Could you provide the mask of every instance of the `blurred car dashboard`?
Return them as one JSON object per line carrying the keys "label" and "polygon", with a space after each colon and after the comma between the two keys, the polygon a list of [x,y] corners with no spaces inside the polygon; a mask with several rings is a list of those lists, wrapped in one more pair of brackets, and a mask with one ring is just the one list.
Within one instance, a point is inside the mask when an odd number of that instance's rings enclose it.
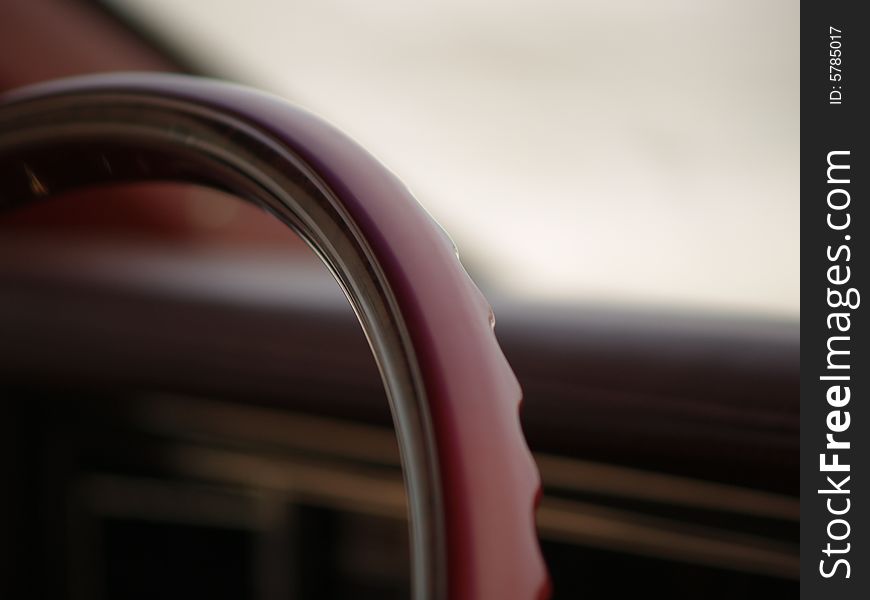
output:
{"label": "blurred car dashboard", "polygon": [[[56,235],[5,235],[0,242],[0,361],[7,457],[15,457],[12,480],[11,538],[41,557],[48,552],[59,572],[44,581],[67,581],[66,573],[91,573],[72,586],[87,596],[108,571],[109,598],[130,592],[121,582],[146,580],[148,563],[123,556],[142,543],[141,521],[242,530],[264,548],[243,560],[226,539],[228,564],[241,560],[256,572],[266,568],[273,589],[324,590],[322,572],[339,572],[334,597],[402,597],[407,588],[404,494],[388,407],[373,360],[351,309],[326,270],[308,253],[79,239],[75,244]],[[796,586],[798,567],[798,334],[796,323],[585,307],[564,308],[520,304],[493,295],[499,339],[524,388],[523,425],[542,472],[545,494],[537,520],[559,597],[615,585],[628,594],[648,585],[723,596],[748,587],[787,593]],[[284,523],[290,513],[297,522],[332,522],[316,539]],[[220,593],[243,590],[249,574],[225,571],[230,580]],[[318,570],[277,568],[294,557],[318,562]],[[105,563],[69,568],[70,557],[102,555]],[[614,584],[613,575],[626,568],[643,575]],[[369,548],[374,530],[383,539],[380,559]],[[31,539],[47,522],[58,528]]]}

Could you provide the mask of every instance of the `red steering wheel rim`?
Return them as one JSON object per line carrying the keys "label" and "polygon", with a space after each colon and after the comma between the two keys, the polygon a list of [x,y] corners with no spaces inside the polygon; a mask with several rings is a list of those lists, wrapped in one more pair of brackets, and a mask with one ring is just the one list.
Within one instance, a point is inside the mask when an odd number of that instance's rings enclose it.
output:
{"label": "red steering wheel rim", "polygon": [[535,533],[534,512],[540,493],[540,480],[518,423],[521,390],[495,339],[491,309],[462,267],[450,240],[393,175],[349,138],[321,120],[274,97],[237,86],[185,76],[142,74],[116,74],[68,79],[35,86],[5,96],[0,109],[0,210],[84,185],[123,181],[170,180],[208,184],[259,204],[296,230],[326,263],[349,298],[363,326],[385,382],[401,449],[409,500],[415,599],[524,600],[546,598],[550,588]]}

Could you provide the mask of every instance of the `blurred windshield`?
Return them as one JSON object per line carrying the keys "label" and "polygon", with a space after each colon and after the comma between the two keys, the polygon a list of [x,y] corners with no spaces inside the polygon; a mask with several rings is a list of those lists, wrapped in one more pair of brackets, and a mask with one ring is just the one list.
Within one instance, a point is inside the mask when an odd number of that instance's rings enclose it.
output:
{"label": "blurred windshield", "polygon": [[455,240],[465,263],[486,288],[519,298],[562,303],[613,303],[797,318],[799,314],[799,3],[791,1],[595,0],[473,1],[323,0],[304,2],[273,0],[109,0],[110,5],[167,41],[206,72],[269,90],[315,112],[349,133],[399,175]]}

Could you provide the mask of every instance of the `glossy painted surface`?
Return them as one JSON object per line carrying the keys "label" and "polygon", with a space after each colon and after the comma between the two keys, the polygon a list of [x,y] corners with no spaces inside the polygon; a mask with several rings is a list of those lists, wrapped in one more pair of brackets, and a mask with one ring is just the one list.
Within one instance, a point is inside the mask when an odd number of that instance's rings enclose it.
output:
{"label": "glossy painted surface", "polygon": [[5,193],[1,204],[13,205],[86,184],[113,181],[179,179],[215,186],[259,203],[296,229],[330,266],[358,313],[380,366],[391,401],[405,466],[415,553],[415,593],[418,597],[517,600],[547,597],[548,583],[534,528],[534,508],[540,492],[537,471],[523,439],[517,412],[522,392],[495,339],[490,307],[458,262],[452,243],[397,179],[365,151],[328,124],[277,99],[239,87],[191,78],[132,74],[82,78],[45,84],[7,96],[0,112],[0,188]]}

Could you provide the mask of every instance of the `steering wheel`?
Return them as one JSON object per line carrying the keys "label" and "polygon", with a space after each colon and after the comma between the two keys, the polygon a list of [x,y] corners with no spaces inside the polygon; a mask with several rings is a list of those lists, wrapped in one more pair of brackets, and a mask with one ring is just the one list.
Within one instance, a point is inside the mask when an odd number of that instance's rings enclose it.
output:
{"label": "steering wheel", "polygon": [[459,262],[454,245],[397,178],[349,138],[321,120],[274,97],[234,85],[186,76],[146,74],[116,74],[75,78],[42,84],[7,94],[0,105],[0,210],[82,186],[107,182],[176,181],[212,186],[261,206],[297,232],[329,268],[347,296],[367,336],[387,392],[399,443],[409,506],[413,591],[416,600],[527,600],[547,598],[549,584],[535,533],[534,510],[541,492],[537,470],[524,441],[517,414],[522,392],[495,339],[492,310]]}

